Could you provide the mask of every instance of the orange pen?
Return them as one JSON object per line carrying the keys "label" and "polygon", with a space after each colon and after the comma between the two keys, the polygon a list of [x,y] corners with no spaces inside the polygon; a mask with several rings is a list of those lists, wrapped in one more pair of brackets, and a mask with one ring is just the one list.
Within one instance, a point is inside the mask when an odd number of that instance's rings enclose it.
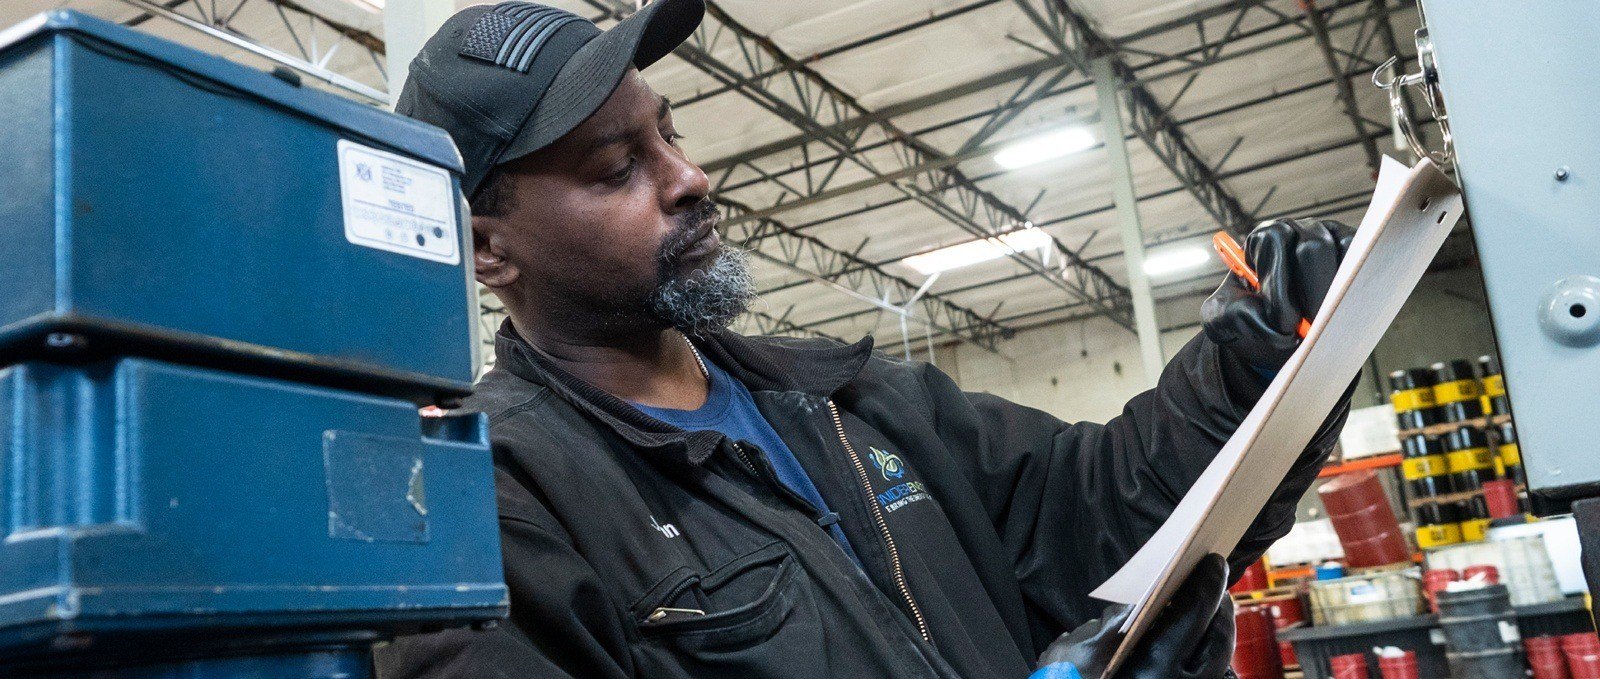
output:
{"label": "orange pen", "polygon": [[[1259,291],[1260,287],[1259,277],[1250,267],[1246,260],[1246,256],[1240,245],[1228,233],[1218,231],[1213,237],[1213,243],[1216,250],[1231,272],[1243,279],[1253,290]],[[1302,318],[1298,326],[1297,336],[1304,339],[1310,330],[1311,324],[1309,320]]]}

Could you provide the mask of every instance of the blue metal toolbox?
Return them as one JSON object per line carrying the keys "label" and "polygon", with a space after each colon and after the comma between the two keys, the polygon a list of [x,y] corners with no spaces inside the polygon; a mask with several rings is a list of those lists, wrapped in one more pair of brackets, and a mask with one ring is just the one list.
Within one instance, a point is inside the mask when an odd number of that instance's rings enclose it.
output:
{"label": "blue metal toolbox", "polygon": [[460,159],[447,134],[439,129],[80,14],[53,11],[0,34],[0,259],[5,280],[24,282],[0,295],[0,362],[52,352],[91,352],[112,343],[117,351],[396,395],[429,404],[468,392],[476,366],[476,294],[470,263],[470,231],[459,189]]}
{"label": "blue metal toolbox", "polygon": [[76,365],[29,362],[0,368],[0,483],[6,498],[0,510],[0,675],[10,676],[15,663],[60,655],[77,639],[103,657],[116,657],[119,644],[180,643],[185,655],[239,644],[238,629],[273,629],[279,641],[295,635],[324,644],[329,630],[414,631],[421,625],[463,624],[504,615],[505,606],[486,415],[421,418],[410,402],[138,358],[121,358]]}

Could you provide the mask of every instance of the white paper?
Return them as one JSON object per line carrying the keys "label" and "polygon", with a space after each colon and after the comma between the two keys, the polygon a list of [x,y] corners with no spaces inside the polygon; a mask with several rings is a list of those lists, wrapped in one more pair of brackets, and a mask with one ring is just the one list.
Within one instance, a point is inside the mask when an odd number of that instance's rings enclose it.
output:
{"label": "white paper", "polygon": [[1385,157],[1372,201],[1309,333],[1258,402],[1160,529],[1122,568],[1090,594],[1097,599],[1136,606],[1124,629],[1126,636],[1113,665],[1117,665],[1154,619],[1150,611],[1159,610],[1201,558],[1210,553],[1229,554],[1345,391],[1409,295],[1462,212],[1462,201],[1456,186],[1427,160],[1410,170],[1397,161]]}

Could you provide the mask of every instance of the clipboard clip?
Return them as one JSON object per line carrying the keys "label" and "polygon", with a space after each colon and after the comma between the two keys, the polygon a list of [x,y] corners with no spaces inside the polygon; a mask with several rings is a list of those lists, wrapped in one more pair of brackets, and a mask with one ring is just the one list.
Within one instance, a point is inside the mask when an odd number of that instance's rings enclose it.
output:
{"label": "clipboard clip", "polygon": [[[1416,73],[1403,73],[1398,67],[1398,57],[1390,57],[1373,72],[1372,81],[1375,86],[1387,92],[1393,121],[1415,156],[1430,159],[1441,168],[1453,167],[1454,156],[1453,143],[1448,117],[1438,85],[1438,72],[1432,43],[1426,25],[1415,32],[1415,41],[1420,71]],[[1404,93],[1405,87],[1412,87],[1418,90],[1440,132],[1443,147],[1439,150],[1428,149],[1421,139],[1419,124],[1411,119]]]}

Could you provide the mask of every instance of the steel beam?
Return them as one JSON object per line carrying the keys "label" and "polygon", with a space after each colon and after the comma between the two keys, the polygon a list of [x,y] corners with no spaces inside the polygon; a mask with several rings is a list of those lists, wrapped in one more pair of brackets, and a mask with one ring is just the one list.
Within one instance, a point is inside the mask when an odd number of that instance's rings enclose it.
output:
{"label": "steel beam", "polygon": [[[1275,91],[1271,94],[1231,104],[1191,116],[1177,122],[1182,125],[1233,113],[1289,96],[1331,85],[1332,79],[1323,79],[1294,87]],[[811,228],[843,218],[855,216],[905,200],[898,200],[857,209],[790,227],[797,232],[803,232]],[[1112,203],[1035,223],[1041,227],[1047,227],[1113,211],[1116,206]],[[1182,185],[1141,195],[1137,200],[1142,201],[1168,196],[1183,190]],[[761,295],[769,295],[804,284],[803,280],[783,284],[761,291]],[[1358,140],[1347,140],[1331,146],[1317,149],[1312,153],[1320,153],[1358,143]],[[902,261],[913,253],[876,261],[877,265],[884,266]],[[1345,78],[1369,78],[1370,72],[1363,69],[1346,72]],[[1271,160],[1246,168],[1251,171],[1273,167],[1280,163]],[[920,135],[941,129],[950,123],[941,123],[912,133]],[[987,181],[1007,171],[1001,171],[973,178],[978,181]],[[1229,171],[1223,173],[1223,178],[1227,179],[1244,173]],[[958,294],[963,289],[945,290],[946,295]],[[1019,277],[1010,276],[994,281],[1003,282]],[[1305,157],[1297,153],[1288,160],[1295,160]],[[1093,263],[1102,258],[1091,257],[1087,260]],[[1402,59],[1414,59],[1414,56],[1402,55]],[[1252,214],[1252,222],[1259,216]],[[1131,134],[1124,139],[1134,139]],[[962,123],[966,119],[956,119]]]}
{"label": "steel beam", "polygon": [[[159,17],[258,57],[312,77],[338,89],[370,101],[387,103],[389,97],[385,92],[328,69],[327,62],[337,51],[342,41],[352,42],[372,53],[375,63],[383,48],[382,40],[310,11],[292,0],[256,0],[273,6],[289,31],[301,55],[297,57],[284,50],[261,43],[235,28],[231,23],[250,0],[238,0],[225,14],[213,5],[209,14],[202,3],[157,3],[153,0],[120,0],[125,4],[141,9],[143,13],[129,20],[129,25],[137,25],[152,17]],[[317,50],[315,45],[308,49],[285,14],[286,9],[307,16],[312,23],[312,31],[319,25],[339,37],[325,50]],[[197,16],[190,16],[179,12],[186,5]]]}
{"label": "steel beam", "polygon": [[[1381,155],[1374,140],[1367,136],[1367,124],[1360,113],[1358,101],[1351,84],[1347,79],[1335,77],[1335,87],[1345,115],[1349,120],[1358,136],[1363,139],[1362,147],[1370,170],[1375,173],[1378,171]],[[1326,19],[1315,4],[1315,0],[1299,0],[1299,4],[1307,19],[1320,52],[1330,73],[1336,76],[1344,72],[1335,53]]]}
{"label": "steel beam", "polygon": [[[748,309],[743,316],[745,320],[755,328],[757,335],[784,335],[827,339],[843,343],[850,343],[845,339],[794,324],[788,320],[788,311],[782,316],[775,317],[763,312]],[[792,306],[789,311],[793,310]]]}
{"label": "steel beam", "polygon": [[[1342,140],[1303,150],[1224,173],[1226,179],[1269,169],[1319,155],[1357,146],[1360,142],[1357,137]],[[1370,191],[1363,190],[1328,199],[1316,201],[1282,211],[1283,214],[1306,214],[1311,213],[1332,214],[1365,206],[1370,200]],[[944,295],[953,296],[1019,280],[1027,276],[1010,275],[945,290]],[[864,312],[850,312],[823,319],[807,322],[808,326],[819,327],[859,316]],[[1116,206],[1111,205],[1092,209],[1057,219],[1056,223],[1112,211]],[[1191,233],[1169,234],[1156,237],[1149,245],[1158,245],[1193,237]],[[1092,263],[1106,262],[1120,256],[1121,252],[1085,257]],[[1139,197],[1146,200],[1183,191],[1180,186]],[[780,286],[760,293],[768,296],[789,286]],[[1432,118],[1425,118],[1417,124],[1432,123]],[[1000,322],[1008,323],[1011,317],[1001,317]],[[1384,132],[1373,132],[1376,137]]]}
{"label": "steel beam", "polygon": [[[1325,153],[1359,145],[1362,138],[1353,137],[1312,147],[1307,147],[1286,156],[1262,161],[1246,166],[1220,171],[1218,178],[1225,180]],[[1100,206],[1038,222],[1036,226],[1043,228],[1057,225],[1067,222],[1109,212],[1115,209],[1115,204]],[[1185,187],[1180,185],[1150,192],[1137,197],[1141,201],[1165,197],[1185,191]],[[885,265],[903,260],[910,254],[889,259],[877,261],[878,264]],[[987,181],[1003,173],[994,173],[973,177],[977,181]],[[1384,131],[1372,131],[1368,136],[1378,138],[1388,133]],[[1433,122],[1432,116],[1424,116],[1419,124]],[[877,204],[868,209],[883,207],[887,204]]]}
{"label": "steel beam", "polygon": [[[972,310],[949,301],[942,296],[920,291],[920,286],[893,274],[853,253],[832,247],[810,236],[791,233],[778,240],[777,253],[766,250],[751,250],[751,256],[778,266],[814,282],[821,283],[872,307],[874,311],[887,311],[994,352],[1000,339],[1012,336],[1009,329]],[[757,230],[789,231],[790,227],[774,219],[765,218],[746,224]],[[748,208],[736,202],[724,201],[724,208],[733,216]],[[738,238],[730,237],[731,242],[738,243]]]}
{"label": "steel beam", "polygon": [[[1005,0],[979,0],[947,10],[932,13],[927,17],[843,44],[799,59],[798,63],[813,64],[828,58],[962,16],[973,11],[997,4]],[[681,108],[736,90],[733,85],[723,85],[674,102],[674,107]],[[789,64],[780,64],[752,76],[752,80],[766,79],[787,72]]]}
{"label": "steel beam", "polygon": [[[302,5],[294,0],[265,0],[272,4],[306,17],[324,26],[343,37],[365,48],[381,55],[384,51],[384,40],[370,33],[322,15]],[[226,25],[249,0],[230,0],[227,15],[211,17],[206,14],[204,23]],[[147,12],[136,15],[121,24],[130,27],[136,27],[157,16]],[[170,10],[193,1],[198,5],[197,0],[162,0],[159,5]]]}
{"label": "steel beam", "polygon": [[1144,268],[1145,256],[1144,234],[1140,220],[1119,101],[1121,86],[1108,55],[1092,61],[1091,72],[1096,84],[1111,180],[1111,187],[1116,206],[1123,247],[1123,260],[1129,282],[1141,359],[1147,386],[1154,387],[1165,364],[1149,278]]}
{"label": "steel beam", "polygon": [[343,37],[367,49],[380,55],[384,54],[386,49],[384,39],[365,31],[332,19],[318,13],[293,0],[267,0],[272,3],[282,8],[311,18]]}
{"label": "steel beam", "polygon": [[1064,0],[1042,0],[1042,7],[1035,7],[1032,0],[1014,0],[1024,13],[1062,54],[1085,66],[1094,58],[1105,58],[1107,73],[1125,84],[1121,92],[1131,128],[1222,228],[1239,233],[1246,233],[1251,226],[1250,218],[1229,189],[1222,184],[1209,164],[1201,157],[1165,107],[1142,85],[1132,82],[1136,77],[1134,70],[1121,57],[1113,44],[1094,30],[1086,19],[1070,8]]}
{"label": "steel beam", "polygon": [[[1370,202],[1371,192],[1363,190],[1330,199],[1316,201],[1291,209],[1289,214],[1308,214],[1317,213],[1331,215],[1366,206]],[[948,290],[948,295],[957,295],[1019,280],[1025,276],[1012,275],[1005,277],[983,281]],[[813,328],[858,317],[864,313],[858,311],[838,315],[808,323]],[[1159,237],[1149,244],[1153,246],[1194,238],[1193,234],[1183,234],[1176,237],[1168,236]],[[1026,317],[1030,312],[1021,313],[1003,317],[999,321],[1019,333],[1023,328],[1011,325],[1020,317]],[[1107,262],[1122,255],[1119,251],[1090,257],[1090,261]],[[1162,286],[1152,286],[1152,296],[1157,303],[1169,300],[1160,296],[1156,288],[1169,286],[1170,283]],[[1060,310],[1082,307],[1078,305],[1069,304],[1054,308]]]}
{"label": "steel beam", "polygon": [[[780,201],[737,217],[724,223],[731,226],[750,220],[768,217],[832,200],[843,196],[926,174],[948,170],[966,161],[995,154],[1000,149],[1000,145],[989,145],[963,150],[952,154],[926,157],[917,163],[844,185],[820,187],[815,190],[791,188]],[[741,188],[762,183],[780,183],[781,175],[768,174],[737,187]],[[724,195],[735,187],[727,187],[718,196]]]}
{"label": "steel beam", "polygon": [[[1241,23],[1244,14],[1273,0],[1234,0],[1227,3],[1150,27],[1117,39],[1118,48],[1134,51],[1137,43],[1155,36],[1181,29],[1196,28],[1208,20],[1231,13],[1239,14],[1234,23]],[[800,62],[810,64],[922,28],[996,3],[1000,0],[981,0],[943,12],[935,13],[926,18],[843,44],[806,57]],[[991,81],[990,86],[1000,84],[1023,73],[1038,73],[1042,67],[1058,62],[1052,58],[1022,67],[1025,71],[1012,69],[995,75],[1002,77],[1004,81]],[[686,98],[676,103],[684,107],[734,90],[730,87],[718,87]],[[1193,59],[1188,56],[1158,55],[1156,62],[1167,63],[1176,59],[1194,63]],[[781,65],[763,73],[762,78],[787,73],[787,67]],[[1200,30],[1202,46],[1209,47],[1204,30]],[[1363,0],[1339,0],[1339,5],[1354,4]],[[1260,31],[1251,31],[1237,37],[1250,37]],[[1277,29],[1292,22],[1270,26],[1267,30]],[[1154,63],[1137,65],[1141,69]],[[1227,35],[1221,42],[1227,42]]]}
{"label": "steel beam", "polygon": [[[1333,82],[1331,77],[1284,89],[1277,89],[1271,94],[1231,104],[1181,119],[1177,124],[1185,125],[1240,111],[1283,98],[1325,87]],[[801,232],[845,218],[857,217],[870,211],[905,202],[902,198],[858,208],[793,225],[794,230]],[[911,132],[916,135],[927,134],[991,114],[998,109],[989,109],[981,113],[937,124]],[[1007,174],[1012,170],[1001,169],[984,175],[973,177],[974,181],[985,182]],[[1076,213],[1069,218],[1076,218],[1110,211],[1114,206],[1107,205],[1084,213]],[[1345,73],[1345,78],[1359,78],[1364,80],[1370,77],[1370,71],[1362,69]],[[1179,186],[1177,190],[1165,191],[1140,197],[1140,201],[1175,193],[1183,188]],[[966,158],[981,156],[999,146],[992,146],[987,149],[959,155]],[[1036,225],[1045,226],[1061,223],[1064,219],[1054,218],[1035,222]],[[903,260],[909,254],[888,260],[879,260],[880,265]],[[772,175],[772,179],[753,180],[749,183],[782,179],[782,173]],[[1251,218],[1254,222],[1258,217],[1252,210]],[[731,190],[741,187],[735,184],[725,190]],[[1130,134],[1124,139],[1133,140],[1134,136]]]}
{"label": "steel beam", "polygon": [[[1273,48],[1310,38],[1301,25],[1293,20],[1281,18],[1262,26],[1221,36],[1179,53],[1139,63],[1135,66],[1136,84],[1148,84],[1194,72],[1200,69]],[[1061,56],[1051,56],[904,101],[875,109],[872,115],[851,118],[828,127],[831,132],[847,133],[983,91],[1012,84],[1073,63]],[[805,135],[796,135],[703,163],[702,167],[712,173],[779,153],[793,151],[811,139]],[[1248,47],[1230,51],[1226,49],[1247,40],[1287,29],[1295,29],[1295,35],[1261,42],[1252,42]],[[1050,91],[1049,96],[1056,96],[1092,86],[1092,82],[1086,79]],[[1334,12],[1357,6],[1370,0],[1338,0],[1327,11]],[[1336,30],[1354,24],[1359,19],[1342,19],[1329,25]],[[1153,69],[1173,63],[1184,64],[1178,69],[1157,73]],[[1262,4],[1261,0],[1235,3],[1248,10]],[[1408,6],[1411,0],[1401,0],[1400,4],[1386,11],[1391,14]],[[812,162],[830,162],[833,157],[825,157]],[[1202,11],[1201,16],[1209,18],[1209,13]],[[1185,22],[1180,27],[1195,23]]]}
{"label": "steel beam", "polygon": [[[1053,69],[1073,66],[1057,56],[1028,63],[905,101],[876,109],[869,114],[854,116],[828,126],[827,131],[833,134],[846,134],[959,98],[1041,75]],[[799,134],[758,146],[721,158],[711,160],[701,165],[709,172],[715,172],[777,154],[792,151],[811,141],[814,137],[804,134]],[[1085,88],[1090,84],[1085,80],[1068,89]]]}
{"label": "steel beam", "polygon": [[[1014,93],[1010,101],[964,120],[988,119],[978,132],[971,136],[952,154],[929,155],[920,162],[841,186],[831,186],[813,181],[813,169],[826,165],[836,168],[845,155],[841,154],[830,155],[829,159],[806,163],[800,167],[772,173],[750,165],[757,177],[734,184],[723,184],[717,191],[718,196],[766,182],[787,188],[776,203],[745,217],[771,216],[880,186],[927,173],[956,167],[967,160],[980,159],[999,151],[1001,146],[981,146],[1031,104],[1049,96],[1054,86],[1070,73],[1070,69],[1062,69],[1041,83],[1031,93],[1027,93],[1027,85],[1032,85],[1032,78]],[[887,138],[872,144],[860,144],[852,151],[857,155],[899,143],[897,138]],[[802,172],[806,187],[799,187],[785,181],[786,176]],[[906,136],[916,138],[926,132],[919,130]]]}
{"label": "steel beam", "polygon": [[[121,24],[128,27],[136,27],[151,19],[156,18],[156,15],[149,13],[141,13],[125,21]],[[164,0],[159,4],[164,8],[170,10],[174,9],[192,0]]]}

